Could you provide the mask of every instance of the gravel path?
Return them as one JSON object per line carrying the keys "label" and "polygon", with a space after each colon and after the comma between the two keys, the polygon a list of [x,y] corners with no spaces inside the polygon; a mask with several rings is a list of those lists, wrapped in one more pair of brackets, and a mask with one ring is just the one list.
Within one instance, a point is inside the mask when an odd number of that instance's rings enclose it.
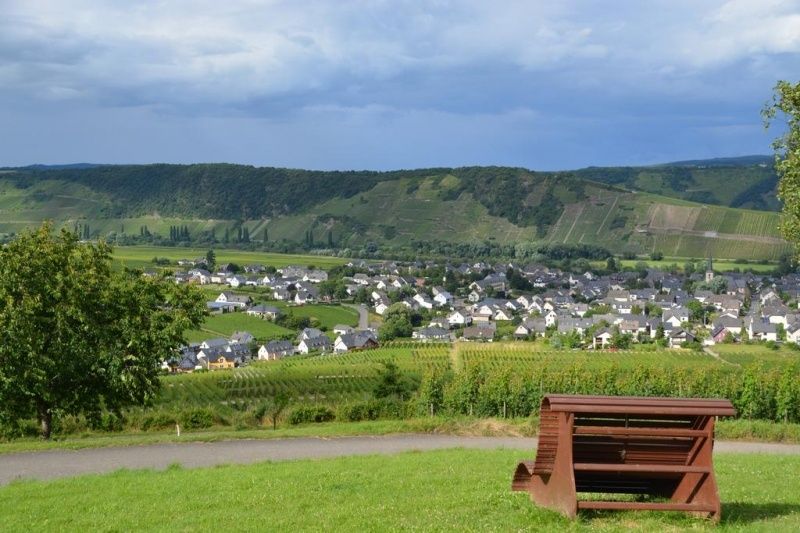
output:
{"label": "gravel path", "polygon": [[[474,437],[439,435],[391,435],[330,438],[304,438],[261,440],[237,440],[203,443],[165,444],[73,450],[56,450],[7,454],[0,455],[0,486],[17,479],[48,479],[94,473],[105,473],[120,469],[162,469],[177,463],[187,468],[213,466],[220,464],[240,464],[310,458],[325,458],[351,455],[388,454],[414,450],[431,450],[449,448],[491,449],[498,448],[520,449],[521,458],[533,458],[536,439],[512,437]],[[716,442],[715,451],[721,453],[745,453],[800,454],[800,445],[736,442]]]}

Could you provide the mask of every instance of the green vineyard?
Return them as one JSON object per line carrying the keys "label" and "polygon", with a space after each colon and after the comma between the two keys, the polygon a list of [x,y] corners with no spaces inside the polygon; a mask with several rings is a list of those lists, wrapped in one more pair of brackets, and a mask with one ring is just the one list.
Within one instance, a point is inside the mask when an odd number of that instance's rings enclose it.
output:
{"label": "green vineyard", "polygon": [[426,345],[397,343],[374,350],[355,353],[289,357],[279,361],[259,362],[229,371],[167,376],[163,378],[161,394],[156,402],[156,407],[224,406],[238,408],[255,404],[279,392],[285,393],[296,402],[336,403],[371,399],[383,361],[392,361],[416,384],[427,371],[448,369],[450,365],[450,345]]}

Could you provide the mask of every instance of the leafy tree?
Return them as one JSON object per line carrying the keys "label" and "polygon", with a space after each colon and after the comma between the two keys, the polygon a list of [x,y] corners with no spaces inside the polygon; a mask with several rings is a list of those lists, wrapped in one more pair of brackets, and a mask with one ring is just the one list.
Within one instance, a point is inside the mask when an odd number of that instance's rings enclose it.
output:
{"label": "leafy tree", "polygon": [[705,309],[701,302],[694,300],[690,300],[686,306],[690,312],[690,321],[698,321],[702,320],[705,310]]}
{"label": "leafy tree", "polygon": [[286,393],[282,391],[278,391],[270,398],[259,406],[254,414],[261,424],[265,418],[269,418],[273,429],[276,430],[277,422],[284,410],[288,407],[290,399]]}
{"label": "leafy tree", "polygon": [[779,81],[774,89],[772,102],[765,107],[763,111],[766,126],[770,125],[779,114],[786,119],[787,128],[784,133],[773,142],[776,158],[775,168],[780,178],[778,189],[778,196],[783,202],[783,218],[781,229],[785,238],[791,242],[797,243],[800,239],[800,82],[793,84],[786,81]]}
{"label": "leafy tree", "polygon": [[382,341],[386,341],[402,337],[411,337],[413,328],[411,312],[409,308],[402,304],[397,303],[390,306],[387,310],[384,317],[384,321],[379,330],[379,336]]}
{"label": "leafy tree", "polygon": [[210,249],[206,254],[205,259],[206,257],[206,263],[209,270],[212,271],[216,265],[216,255],[213,249]]}
{"label": "leafy tree", "polygon": [[410,390],[410,387],[407,381],[401,373],[398,366],[393,361],[385,361],[379,375],[379,380],[373,392],[376,398],[396,398],[403,400]]}
{"label": "leafy tree", "polygon": [[12,427],[31,417],[37,417],[43,438],[50,439],[54,416],[85,414],[96,418],[103,408],[116,413],[126,405],[145,403],[153,398],[160,384],[158,376],[160,363],[172,356],[176,347],[184,342],[183,331],[199,326],[204,314],[203,297],[195,288],[173,284],[163,279],[146,278],[136,271],[117,272],[111,268],[111,248],[104,243],[80,244],[77,235],[64,230],[54,236],[52,223],[46,223],[37,230],[23,233],[0,250],[0,419]]}

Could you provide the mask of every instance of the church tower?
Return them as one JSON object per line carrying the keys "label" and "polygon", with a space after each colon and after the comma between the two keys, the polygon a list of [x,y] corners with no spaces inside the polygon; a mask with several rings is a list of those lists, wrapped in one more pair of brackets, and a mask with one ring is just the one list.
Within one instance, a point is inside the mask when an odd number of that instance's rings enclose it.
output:
{"label": "church tower", "polygon": [[712,283],[710,282],[714,279],[713,262],[711,256],[709,256],[707,262],[707,266],[705,274],[705,282],[708,283]]}

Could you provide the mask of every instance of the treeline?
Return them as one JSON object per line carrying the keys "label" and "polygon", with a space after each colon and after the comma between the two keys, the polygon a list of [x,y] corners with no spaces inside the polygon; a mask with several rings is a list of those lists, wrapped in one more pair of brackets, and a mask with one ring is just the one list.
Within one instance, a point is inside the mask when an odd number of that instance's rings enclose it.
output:
{"label": "treeline", "polygon": [[449,173],[460,179],[458,187],[440,190],[440,199],[444,201],[455,199],[467,191],[494,216],[502,217],[520,226],[536,227],[540,237],[557,221],[562,212],[565,200],[576,201],[586,198],[584,181],[568,175],[550,175],[535,173],[521,168],[491,167],[438,168],[384,172],[364,171],[313,171],[225,164],[157,165],[112,165],[83,168],[63,168],[53,169],[27,168],[8,175],[20,187],[29,187],[38,180],[61,180],[82,185],[109,197],[109,204],[103,207],[102,216],[106,218],[136,217],[158,212],[161,216],[244,220],[298,213],[336,197],[349,198],[369,190],[382,181],[410,178],[412,182],[405,194],[413,194],[423,178],[433,177],[440,180]]}
{"label": "treeline", "polygon": [[[565,173],[576,178],[623,187],[630,190],[641,190],[702,203],[755,209],[774,210],[779,207],[775,199],[778,178],[771,163],[761,166],[764,162],[761,157],[754,158],[739,158],[741,162],[720,160],[718,163],[701,161],[644,167],[591,167]],[[736,183],[749,183],[732,198],[727,197],[731,187]],[[726,196],[721,198],[717,193],[718,189],[725,191]]]}

